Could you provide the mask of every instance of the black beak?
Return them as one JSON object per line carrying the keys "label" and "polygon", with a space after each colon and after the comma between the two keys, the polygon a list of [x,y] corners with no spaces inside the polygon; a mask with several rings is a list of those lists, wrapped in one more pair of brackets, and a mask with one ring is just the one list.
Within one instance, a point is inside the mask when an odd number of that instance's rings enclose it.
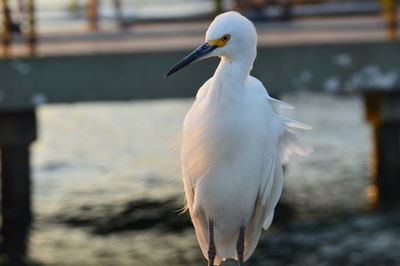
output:
{"label": "black beak", "polygon": [[181,69],[185,67],[191,63],[199,59],[205,55],[209,53],[218,47],[217,45],[210,45],[207,43],[205,43],[199,47],[191,53],[184,58],[173,67],[167,72],[166,77],[170,76],[171,75]]}

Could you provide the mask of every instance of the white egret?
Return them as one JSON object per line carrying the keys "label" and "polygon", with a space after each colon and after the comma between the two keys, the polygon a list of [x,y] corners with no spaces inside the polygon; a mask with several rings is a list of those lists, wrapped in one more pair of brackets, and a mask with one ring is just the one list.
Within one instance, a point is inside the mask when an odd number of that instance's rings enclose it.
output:
{"label": "white egret", "polygon": [[168,76],[194,61],[218,55],[221,59],[215,74],[198,91],[195,102],[187,114],[184,122],[181,155],[182,172],[186,199],[186,206],[189,211],[203,255],[208,259],[210,265],[219,265],[222,260],[235,257],[240,265],[249,258],[256,246],[263,228],[268,229],[272,221],[275,207],[280,197],[284,181],[282,166],[292,152],[305,155],[312,151],[310,147],[300,141],[288,127],[308,129],[307,125],[284,117],[279,113],[280,108],[290,108],[291,106],[269,96],[262,83],[249,74],[256,56],[256,47],[257,35],[253,24],[237,12],[227,12],[216,17],[207,30],[205,43],[183,59],[168,72]]}

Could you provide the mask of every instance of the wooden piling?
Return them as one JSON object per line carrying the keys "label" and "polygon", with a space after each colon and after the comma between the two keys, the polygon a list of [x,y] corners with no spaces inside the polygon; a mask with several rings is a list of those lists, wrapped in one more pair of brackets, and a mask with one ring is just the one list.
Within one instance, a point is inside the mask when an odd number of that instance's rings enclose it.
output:
{"label": "wooden piling", "polygon": [[214,11],[215,15],[216,16],[222,13],[222,1],[220,0],[215,0],[215,7]]}
{"label": "wooden piling", "polygon": [[10,26],[11,22],[9,5],[8,4],[8,0],[1,0],[1,5],[2,9],[1,11],[3,16],[2,25],[2,35],[1,33],[2,39],[2,56],[6,58],[9,54],[10,38],[11,37],[10,30]]}
{"label": "wooden piling", "polygon": [[0,113],[0,138],[1,160],[1,186],[2,236],[2,255],[5,255],[7,262],[11,265],[16,265],[25,259],[27,251],[29,230],[32,219],[31,202],[31,186],[29,156],[29,146],[36,138],[36,122],[34,110],[6,113]]}
{"label": "wooden piling", "polygon": [[115,8],[115,14],[116,20],[120,29],[122,29],[126,27],[127,26],[124,20],[122,11],[121,0],[113,0],[114,10]]}
{"label": "wooden piling", "polygon": [[366,118],[372,125],[374,129],[374,133],[373,162],[371,171],[373,180],[378,190],[378,205],[382,207],[389,207],[400,204],[400,193],[398,192],[400,188],[400,89],[389,91],[370,91],[365,93],[366,114]]}
{"label": "wooden piling", "polygon": [[88,27],[90,31],[96,31],[98,28],[98,0],[88,0],[87,11],[88,23]]}
{"label": "wooden piling", "polygon": [[383,4],[384,11],[387,22],[387,35],[389,40],[395,40],[397,36],[397,0],[381,0]]}
{"label": "wooden piling", "polygon": [[27,1],[28,5],[27,4],[28,29],[27,38],[28,42],[29,54],[30,56],[34,56],[36,53],[36,40],[35,21],[35,9],[34,0],[29,0]]}

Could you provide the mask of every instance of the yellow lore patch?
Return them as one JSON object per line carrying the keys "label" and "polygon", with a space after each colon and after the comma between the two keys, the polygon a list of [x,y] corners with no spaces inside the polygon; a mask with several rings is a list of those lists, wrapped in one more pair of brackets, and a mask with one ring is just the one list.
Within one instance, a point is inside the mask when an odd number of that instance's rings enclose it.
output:
{"label": "yellow lore patch", "polygon": [[230,39],[231,35],[230,34],[226,34],[221,37],[217,39],[212,40],[208,40],[207,43],[212,46],[217,45],[215,46],[221,47],[226,45]]}

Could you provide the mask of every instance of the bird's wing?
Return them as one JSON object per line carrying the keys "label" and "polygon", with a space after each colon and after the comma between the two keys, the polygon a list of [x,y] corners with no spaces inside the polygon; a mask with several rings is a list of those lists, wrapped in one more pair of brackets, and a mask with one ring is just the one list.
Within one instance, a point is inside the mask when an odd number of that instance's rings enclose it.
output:
{"label": "bird's wing", "polygon": [[205,123],[201,116],[199,117],[196,111],[196,103],[201,102],[205,96],[212,82],[213,78],[209,78],[198,91],[195,102],[187,114],[184,121],[181,154],[181,165],[185,194],[186,202],[184,210],[189,210],[192,216],[192,209],[194,201],[194,197],[195,185],[202,176],[201,173],[205,174],[206,170],[208,170],[203,167],[207,165],[204,161],[206,156],[204,154],[205,148],[204,150],[202,139],[202,134],[205,128]]}
{"label": "bird's wing", "polygon": [[[196,96],[196,100],[192,107],[187,114],[184,122],[181,155],[181,167],[186,201],[184,211],[189,211],[195,229],[199,244],[205,257],[207,257],[208,241],[208,222],[204,212],[200,209],[195,211],[194,207],[196,184],[207,174],[211,156],[210,157],[205,146],[206,144],[213,145],[203,139],[207,121],[204,120],[203,117],[197,108],[199,108],[198,104],[203,100],[211,84],[213,79],[211,78],[200,88]],[[216,263],[220,262],[220,258],[216,256],[215,261]]]}
{"label": "bird's wing", "polygon": [[[196,185],[203,176],[201,173],[205,174],[207,171],[207,167],[203,167],[208,164],[203,162],[204,159],[203,156],[194,156],[200,148],[200,145],[197,145],[196,141],[189,141],[183,143],[182,148],[182,174],[185,193],[186,204],[184,210],[189,211],[195,230],[197,236],[198,242],[205,257],[208,257],[207,250],[208,252],[208,222],[205,214],[202,209],[194,210],[195,193]],[[219,265],[221,259],[217,253],[214,263]]]}
{"label": "bird's wing", "polygon": [[[293,152],[304,154],[308,152],[309,148],[307,145],[302,143],[295,135],[284,128],[283,132],[280,136],[278,142],[278,147],[269,147],[265,147],[265,152],[269,154],[263,158],[267,158],[263,173],[260,179],[260,187],[259,194],[256,201],[254,211],[246,229],[245,259],[247,259],[252,253],[256,247],[262,229],[267,230],[270,226],[273,220],[275,208],[280,198],[282,191],[284,182],[284,178],[282,166],[282,159],[287,159],[289,155]],[[282,123],[285,123],[282,118]]]}
{"label": "bird's wing", "polygon": [[275,207],[279,200],[282,191],[284,178],[283,177],[282,168],[276,147],[269,151],[266,146],[266,152],[270,153],[269,158],[266,162],[260,181],[260,188],[255,205],[253,214],[248,223],[246,230],[245,259],[250,256],[256,247],[262,229],[268,229],[272,221]]}
{"label": "bird's wing", "polygon": [[[194,205],[196,184],[199,178],[197,174],[201,169],[201,158],[202,157],[198,158],[194,156],[198,148],[195,142],[185,142],[185,139],[182,144],[181,159],[182,172],[183,182],[185,194],[185,206],[183,211],[189,211],[196,233],[198,241],[204,256],[207,258],[208,238],[208,222],[206,216],[202,210],[197,210],[195,215]],[[216,264],[220,262],[220,259],[218,256],[215,259]],[[200,167],[196,169],[196,165]]]}
{"label": "bird's wing", "polygon": [[[312,148],[301,140],[295,133],[291,131],[291,128],[295,128],[307,130],[311,129],[311,126],[301,122],[284,117],[281,113],[281,109],[292,109],[293,107],[286,103],[271,97],[267,94],[267,99],[272,106],[274,111],[274,116],[272,128],[276,129],[279,133],[276,150],[273,154],[273,163],[267,167],[262,178],[262,184],[260,192],[261,201],[260,202],[262,206],[264,206],[265,217],[263,226],[264,230],[268,229],[272,222],[275,208],[280,198],[283,187],[284,178],[282,165],[288,162],[290,156],[294,153],[305,156],[312,152]],[[265,149],[275,149],[272,147],[268,147]]]}
{"label": "bird's wing", "polygon": [[299,121],[290,119],[282,115],[284,109],[294,109],[294,107],[287,103],[271,97],[266,90],[262,83],[258,79],[253,78],[252,82],[257,83],[259,90],[263,92],[266,99],[271,105],[275,113],[279,118],[279,124],[275,127],[280,129],[279,138],[279,144],[278,142],[280,160],[284,164],[288,162],[290,155],[295,153],[304,156],[309,154],[313,151],[312,147],[308,145],[298,137],[296,135],[292,130],[292,128],[307,130],[309,130],[313,128],[309,125]]}
{"label": "bird's wing", "polygon": [[271,123],[270,128],[273,133],[268,135],[268,139],[272,137],[276,134],[276,139],[273,139],[272,142],[266,142],[264,149],[265,166],[260,179],[260,187],[259,194],[256,201],[254,211],[246,229],[245,259],[251,255],[257,245],[257,241],[261,232],[262,228],[268,229],[272,222],[274,214],[274,210],[280,198],[283,188],[284,178],[282,164],[286,162],[292,153],[297,153],[301,155],[307,155],[312,151],[311,147],[301,141],[289,128],[311,129],[311,127],[301,122],[289,119],[280,114],[283,109],[292,109],[293,107],[286,103],[269,96],[261,82],[255,79],[251,82],[258,86],[259,97],[263,96],[272,107],[272,113],[269,122]]}
{"label": "bird's wing", "polygon": [[261,193],[261,204],[264,204],[265,211],[265,216],[263,220],[263,227],[266,231],[268,229],[272,222],[273,217],[275,208],[280,198],[282,192],[284,180],[282,165],[280,160],[276,154],[275,157],[274,163],[272,176],[268,177],[273,181],[268,180],[268,184],[264,191],[260,191]]}

